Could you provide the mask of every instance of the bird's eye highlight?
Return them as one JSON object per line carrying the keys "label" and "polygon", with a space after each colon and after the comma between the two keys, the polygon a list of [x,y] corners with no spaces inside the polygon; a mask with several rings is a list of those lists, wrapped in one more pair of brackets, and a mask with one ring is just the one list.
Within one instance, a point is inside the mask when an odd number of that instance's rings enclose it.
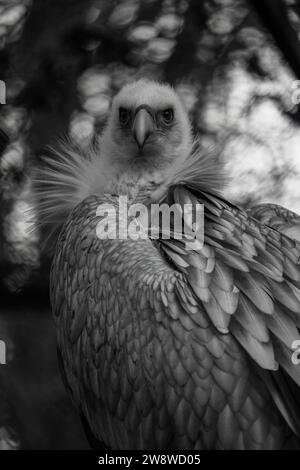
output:
{"label": "bird's eye highlight", "polygon": [[161,113],[162,118],[164,122],[164,123],[169,124],[173,121],[174,117],[174,114],[173,109],[170,108],[163,110]]}
{"label": "bird's eye highlight", "polygon": [[131,114],[129,110],[121,107],[120,109],[119,107],[119,121],[122,126],[124,126],[128,124],[131,117]]}

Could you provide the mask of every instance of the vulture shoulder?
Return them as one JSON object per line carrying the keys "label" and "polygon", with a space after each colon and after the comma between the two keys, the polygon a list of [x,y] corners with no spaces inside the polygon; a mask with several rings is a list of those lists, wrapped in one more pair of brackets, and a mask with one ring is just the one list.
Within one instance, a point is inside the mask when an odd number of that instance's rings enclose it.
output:
{"label": "vulture shoulder", "polygon": [[300,216],[297,214],[285,208],[275,204],[260,204],[253,207],[247,211],[250,216],[255,218],[265,225],[268,225],[283,233],[291,238],[293,238],[300,242]]}

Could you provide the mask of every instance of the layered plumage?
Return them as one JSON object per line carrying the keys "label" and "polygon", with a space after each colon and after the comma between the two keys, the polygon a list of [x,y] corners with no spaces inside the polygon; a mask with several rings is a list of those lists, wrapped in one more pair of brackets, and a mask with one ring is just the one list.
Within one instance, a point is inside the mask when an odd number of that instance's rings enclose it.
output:
{"label": "layered plumage", "polygon": [[[73,163],[79,161],[76,151],[69,164],[65,156],[39,179],[46,180],[52,174],[52,189],[42,195],[45,217],[53,221],[55,177],[59,179],[65,195],[69,195],[70,207],[64,207],[61,214],[71,210],[59,236],[51,272],[51,301],[57,329],[58,345],[65,380],[72,397],[96,439],[115,449],[267,449],[300,448],[300,414],[299,401],[300,367],[293,363],[294,342],[299,340],[300,312],[300,246],[296,239],[299,217],[283,209],[272,206],[261,206],[248,213],[224,200],[220,194],[222,172],[212,156],[203,156],[197,146],[193,147],[188,135],[185,153],[182,146],[165,167],[163,162],[155,164],[160,176],[154,183],[149,156],[140,154],[136,170],[128,153],[129,170],[118,171],[103,184],[88,187],[90,167],[102,169],[93,177],[102,175],[104,159],[95,152],[82,162],[80,175]],[[142,200],[146,205],[158,200],[169,204],[204,204],[204,244],[195,244],[194,249],[187,249],[188,236],[184,233],[181,241],[172,236],[168,239],[98,239],[96,227],[103,217],[96,212],[100,204],[109,203],[117,209],[119,194],[128,194],[131,203]],[[151,84],[148,95],[140,98],[148,107],[155,90],[163,93],[164,87]],[[140,107],[138,88],[134,85],[134,107]],[[184,129],[189,134],[189,129],[176,121],[178,134]],[[78,201],[78,187],[86,188],[80,195],[85,200]],[[114,106],[125,106],[119,96]],[[170,107],[175,95],[166,98]],[[165,105],[162,93],[159,106]]]}

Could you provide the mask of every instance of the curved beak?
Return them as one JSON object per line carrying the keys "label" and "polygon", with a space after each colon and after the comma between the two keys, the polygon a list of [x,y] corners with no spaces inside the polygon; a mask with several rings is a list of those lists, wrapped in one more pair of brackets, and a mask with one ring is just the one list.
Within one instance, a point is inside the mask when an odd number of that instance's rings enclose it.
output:
{"label": "curved beak", "polygon": [[154,124],[153,119],[150,113],[146,109],[142,108],[136,113],[132,129],[133,135],[139,148],[142,149],[146,141],[152,132],[154,128]]}

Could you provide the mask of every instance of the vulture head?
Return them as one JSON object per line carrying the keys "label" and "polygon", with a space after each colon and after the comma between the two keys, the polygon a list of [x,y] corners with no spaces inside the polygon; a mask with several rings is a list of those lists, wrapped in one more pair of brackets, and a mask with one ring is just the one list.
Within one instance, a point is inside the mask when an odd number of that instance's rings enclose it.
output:
{"label": "vulture head", "polygon": [[112,164],[139,170],[143,168],[160,169],[166,169],[180,160],[184,160],[191,151],[193,139],[188,115],[174,90],[168,85],[142,79],[125,86],[115,97],[113,101],[107,125],[102,137],[102,148],[104,157]]}

